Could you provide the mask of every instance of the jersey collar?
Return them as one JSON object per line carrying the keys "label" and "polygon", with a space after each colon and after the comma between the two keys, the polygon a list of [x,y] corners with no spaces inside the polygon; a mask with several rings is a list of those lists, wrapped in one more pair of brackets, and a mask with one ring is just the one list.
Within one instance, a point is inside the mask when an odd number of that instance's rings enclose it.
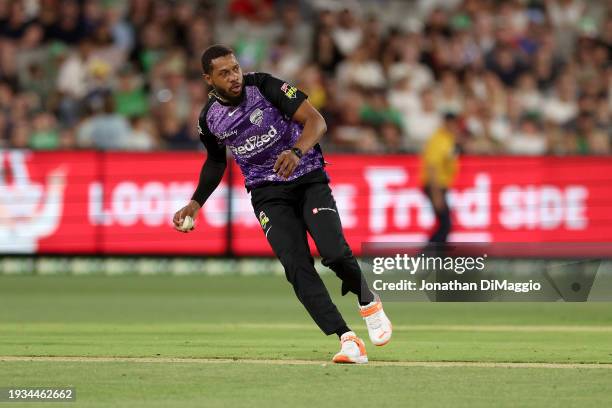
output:
{"label": "jersey collar", "polygon": [[209,92],[209,98],[213,97],[221,104],[225,106],[239,106],[245,99],[246,93],[244,80],[243,82],[242,91],[240,95],[237,99],[235,103],[233,103],[222,98],[214,89]]}

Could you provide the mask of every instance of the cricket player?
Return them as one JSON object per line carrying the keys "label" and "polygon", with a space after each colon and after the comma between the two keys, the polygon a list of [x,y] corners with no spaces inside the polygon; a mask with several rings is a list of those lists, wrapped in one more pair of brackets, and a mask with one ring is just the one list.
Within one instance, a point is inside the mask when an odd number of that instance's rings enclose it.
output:
{"label": "cricket player", "polygon": [[175,214],[173,221],[176,229],[181,230],[184,218],[188,215],[195,219],[199,210],[221,181],[226,167],[226,147],[230,150],[244,176],[254,210],[267,240],[284,268],[287,280],[291,283],[298,298],[315,322],[326,335],[338,334],[342,349],[332,358],[335,363],[367,363],[367,356],[364,343],[348,326],[332,301],[324,284],[315,269],[307,239],[307,232],[311,235],[322,258],[322,263],[333,270],[342,281],[342,295],[351,292],[358,297],[360,312],[365,321],[371,341],[378,346],[386,344],[392,336],[392,327],[378,297],[370,291],[354,256],[345,239],[335,201],[332,195],[321,149],[318,143],[326,131],[326,122],[320,114],[308,101],[306,95],[295,87],[266,73],[252,73],[244,74],[232,50],[222,45],[214,45],[205,50],[201,60],[205,80],[212,89],[207,103],[199,117],[200,138],[207,151],[207,157],[201,171],[198,185],[189,203]]}

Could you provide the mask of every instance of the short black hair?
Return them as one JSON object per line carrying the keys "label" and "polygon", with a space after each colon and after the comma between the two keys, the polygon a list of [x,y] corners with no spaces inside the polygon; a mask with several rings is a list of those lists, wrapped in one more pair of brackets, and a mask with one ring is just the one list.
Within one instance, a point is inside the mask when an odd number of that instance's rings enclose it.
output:
{"label": "short black hair", "polygon": [[235,53],[231,48],[220,44],[216,44],[207,48],[203,53],[201,57],[201,62],[204,73],[210,74],[212,70],[212,60],[221,57]]}

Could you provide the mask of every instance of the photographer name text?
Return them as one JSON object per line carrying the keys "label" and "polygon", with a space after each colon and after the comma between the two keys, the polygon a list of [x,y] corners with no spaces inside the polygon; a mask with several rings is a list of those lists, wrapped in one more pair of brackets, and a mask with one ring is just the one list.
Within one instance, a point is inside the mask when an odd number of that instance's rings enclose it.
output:
{"label": "photographer name text", "polygon": [[527,293],[542,290],[542,285],[538,282],[531,280],[524,282],[514,282],[506,280],[498,280],[494,279],[486,280],[481,280],[478,282],[461,282],[457,280],[453,280],[444,282],[430,282],[423,280],[419,282],[405,279],[394,282],[387,282],[379,279],[373,281],[373,289],[379,291],[505,291],[519,293]]}

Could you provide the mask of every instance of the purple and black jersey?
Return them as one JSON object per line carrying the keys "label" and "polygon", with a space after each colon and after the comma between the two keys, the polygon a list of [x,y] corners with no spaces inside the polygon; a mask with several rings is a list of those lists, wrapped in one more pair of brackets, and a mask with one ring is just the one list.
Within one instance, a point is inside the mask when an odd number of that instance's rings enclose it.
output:
{"label": "purple and black jersey", "polygon": [[293,174],[287,179],[280,178],[274,171],[273,167],[280,153],[293,147],[303,130],[303,126],[291,119],[307,96],[296,88],[266,73],[249,73],[244,76],[243,101],[237,105],[226,104],[213,94],[200,114],[199,121],[200,138],[213,159],[224,160],[226,147],[231,151],[245,178],[246,187],[250,189],[263,184],[288,182],[323,167],[324,161],[319,145],[304,154]]}

